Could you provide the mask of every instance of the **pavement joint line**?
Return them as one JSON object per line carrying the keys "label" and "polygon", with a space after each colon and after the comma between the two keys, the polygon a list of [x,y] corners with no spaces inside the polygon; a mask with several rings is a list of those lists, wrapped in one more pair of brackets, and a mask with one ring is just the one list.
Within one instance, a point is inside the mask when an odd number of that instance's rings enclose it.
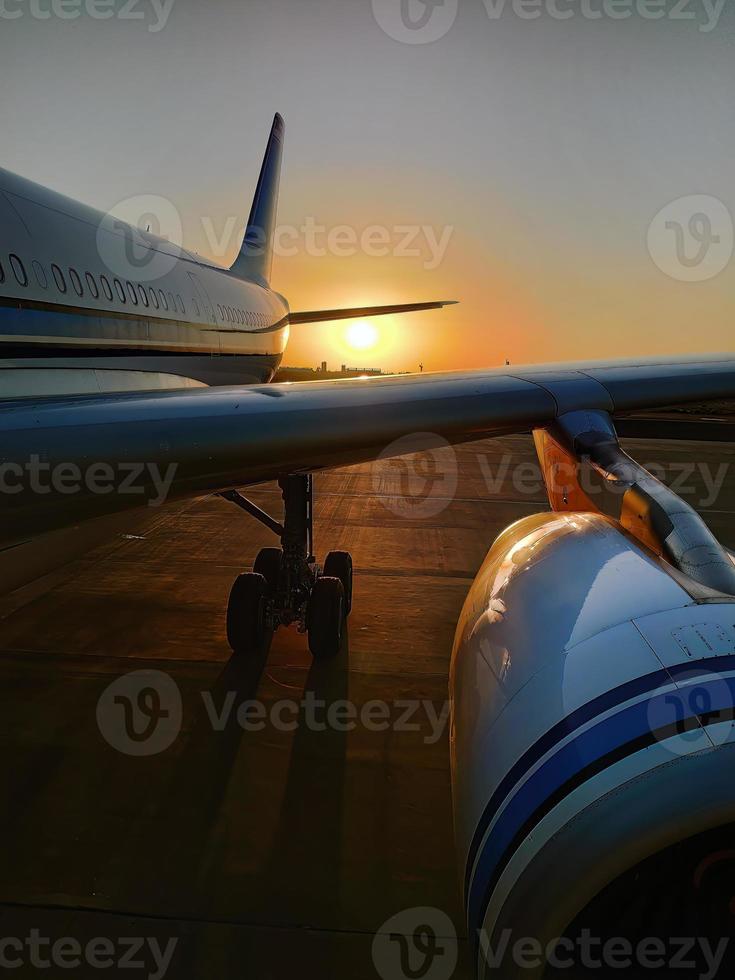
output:
{"label": "pavement joint line", "polygon": [[[155,922],[173,922],[196,925],[217,925],[256,929],[267,931],[289,931],[312,932],[317,934],[374,937],[379,931],[358,929],[330,928],[299,923],[263,923],[256,921],[245,921],[229,918],[214,918],[206,916],[169,915],[163,914],[134,912],[126,909],[110,909],[74,904],[19,902],[0,901],[0,913],[5,910],[19,910],[95,914],[110,917],[122,917]],[[466,937],[460,935],[459,942],[466,942]]]}

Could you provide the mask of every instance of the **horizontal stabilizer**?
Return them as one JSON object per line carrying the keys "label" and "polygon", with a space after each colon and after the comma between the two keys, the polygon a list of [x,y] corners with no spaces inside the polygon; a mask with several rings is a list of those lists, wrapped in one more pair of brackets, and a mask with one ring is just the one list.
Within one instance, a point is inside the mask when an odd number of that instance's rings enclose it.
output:
{"label": "horizontal stabilizer", "polygon": [[355,308],[290,313],[289,319],[291,324],[297,324],[369,317],[414,312],[437,309],[450,305],[456,305],[457,301],[437,301],[431,302]]}

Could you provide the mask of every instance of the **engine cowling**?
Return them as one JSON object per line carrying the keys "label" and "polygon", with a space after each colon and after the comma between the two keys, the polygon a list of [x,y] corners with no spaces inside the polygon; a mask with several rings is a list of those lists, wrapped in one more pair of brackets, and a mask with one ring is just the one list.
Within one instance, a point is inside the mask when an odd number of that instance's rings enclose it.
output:
{"label": "engine cowling", "polygon": [[[605,515],[589,513],[536,514],[508,528],[493,545],[467,597],[456,631],[450,682],[452,773],[457,847],[463,874],[468,927],[481,977],[492,967],[496,977],[541,976],[549,967],[546,960],[533,967],[510,956],[497,961],[497,951],[508,946],[507,938],[531,938],[546,950],[605,899],[615,907],[640,868],[661,867],[645,887],[669,889],[696,888],[697,869],[713,852],[712,833],[735,822],[733,718],[735,714],[735,600],[704,591]],[[676,847],[692,850],[677,871],[665,856]],[[728,915],[729,895],[714,898]]]}

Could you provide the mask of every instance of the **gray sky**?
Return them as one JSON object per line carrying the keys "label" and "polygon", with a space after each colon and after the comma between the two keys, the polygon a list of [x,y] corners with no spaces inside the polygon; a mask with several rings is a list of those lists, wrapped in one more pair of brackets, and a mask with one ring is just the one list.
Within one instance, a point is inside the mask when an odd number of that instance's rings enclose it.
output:
{"label": "gray sky", "polygon": [[[287,131],[280,222],[293,233],[276,261],[274,286],[287,293],[293,308],[444,298],[461,299],[459,308],[380,323],[380,344],[364,358],[389,368],[482,366],[511,361],[732,349],[735,104],[733,97],[735,15],[731,4],[716,21],[713,0],[693,0],[682,10],[694,19],[672,19],[675,0],[555,0],[501,5],[503,0],[457,0],[448,0],[429,17],[428,30],[447,32],[431,43],[405,43],[395,35],[421,40],[400,22],[400,0],[176,0],[162,16],[148,0],[114,2],[112,19],[62,19],[50,0],[0,0],[1,165],[106,210],[127,198],[152,195],[169,199],[182,218],[185,244],[222,262],[232,260],[238,229],[247,215],[270,122],[276,109],[286,117]],[[355,359],[339,325],[295,329],[288,362]],[[368,226],[383,228],[389,255],[363,246]],[[324,240],[340,225],[353,230],[355,247]],[[416,23],[426,10],[420,0],[402,0]],[[325,229],[309,243],[304,223]],[[681,199],[650,231],[660,209]],[[65,0],[69,17],[86,0]],[[553,10],[574,12],[570,19],[558,20]],[[661,20],[645,19],[659,8],[667,15]]]}

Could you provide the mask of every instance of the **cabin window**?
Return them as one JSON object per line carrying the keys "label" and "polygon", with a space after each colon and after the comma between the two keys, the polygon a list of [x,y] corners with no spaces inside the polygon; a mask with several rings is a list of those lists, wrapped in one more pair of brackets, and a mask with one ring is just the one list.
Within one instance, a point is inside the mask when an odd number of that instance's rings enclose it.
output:
{"label": "cabin window", "polygon": [[169,291],[168,294],[169,307],[172,311],[176,312],[176,303],[172,292]]}
{"label": "cabin window", "polygon": [[138,286],[138,291],[141,301],[145,307],[149,307],[149,300],[145,288],[141,285]]}
{"label": "cabin window", "polygon": [[[32,265],[37,282],[40,287],[47,290],[48,282],[43,266],[39,262],[34,260]],[[2,281],[1,277],[0,281]]]}
{"label": "cabin window", "polygon": [[138,305],[138,299],[134,285],[130,281],[126,281],[127,289],[129,297],[133,305]]}
{"label": "cabin window", "polygon": [[0,261],[0,284],[5,282],[5,272],[2,264]]}
{"label": "cabin window", "polygon": [[99,290],[96,282],[92,274],[86,271],[85,277],[89,290],[94,298],[97,299],[99,298]]}
{"label": "cabin window", "polygon": [[100,281],[104,294],[108,301],[113,301],[113,296],[109,281],[108,280],[105,275],[100,275]]}
{"label": "cabin window", "polygon": [[119,299],[121,303],[126,304],[126,298],[124,288],[120,280],[116,278],[114,281],[115,288]]}
{"label": "cabin window", "polygon": [[59,267],[55,264],[52,264],[51,269],[57,287],[61,293],[65,294],[67,291],[67,287],[63,273]]}
{"label": "cabin window", "polygon": [[195,297],[192,301],[193,303],[193,307],[197,318],[200,317],[200,311],[198,303]]}
{"label": "cabin window", "polygon": [[155,290],[151,287],[149,287],[149,292],[151,301],[155,309],[159,309],[159,301]]}
{"label": "cabin window", "polygon": [[182,298],[180,294],[177,294],[177,299],[178,307],[183,315],[186,313],[185,306]]}
{"label": "cabin window", "polygon": [[163,290],[159,290],[159,294],[160,300],[161,305],[164,310],[168,310],[168,303],[165,292]]}
{"label": "cabin window", "polygon": [[80,297],[83,295],[83,289],[80,277],[76,270],[73,268],[69,268],[69,273],[73,288],[76,294]]}
{"label": "cabin window", "polygon": [[11,254],[9,257],[10,264],[17,281],[22,287],[27,287],[28,283],[28,276],[21,260],[16,254]]}

